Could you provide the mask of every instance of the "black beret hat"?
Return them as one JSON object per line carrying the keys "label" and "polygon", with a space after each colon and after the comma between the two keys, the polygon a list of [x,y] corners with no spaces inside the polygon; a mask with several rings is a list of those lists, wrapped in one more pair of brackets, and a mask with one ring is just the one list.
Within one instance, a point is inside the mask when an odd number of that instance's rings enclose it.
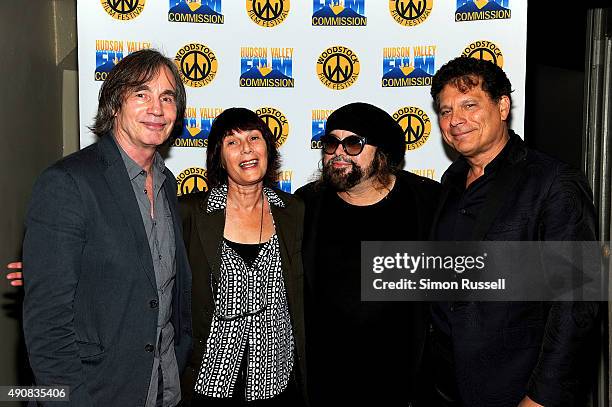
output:
{"label": "black beret hat", "polygon": [[406,149],[404,132],[400,125],[385,111],[371,104],[360,102],[356,102],[340,107],[331,114],[327,120],[325,130],[327,135],[334,130],[346,130],[367,138],[367,144],[379,147],[385,153],[392,166],[398,166],[403,160]]}

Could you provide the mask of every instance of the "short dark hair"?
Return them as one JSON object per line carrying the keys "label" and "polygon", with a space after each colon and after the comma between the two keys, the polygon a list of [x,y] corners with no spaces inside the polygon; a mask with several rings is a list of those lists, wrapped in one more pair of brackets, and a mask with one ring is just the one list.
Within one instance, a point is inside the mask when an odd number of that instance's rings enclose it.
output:
{"label": "short dark hair", "polygon": [[510,99],[512,90],[510,82],[504,71],[493,62],[474,58],[461,56],[454,59],[443,65],[436,73],[433,78],[430,92],[433,99],[436,112],[439,112],[439,94],[446,85],[451,85],[462,92],[466,92],[475,87],[480,83],[482,90],[488,94],[491,99],[497,102],[503,96],[508,96]]}
{"label": "short dark hair", "polygon": [[100,137],[113,130],[114,121],[116,112],[120,109],[128,93],[153,79],[164,66],[170,69],[173,76],[175,84],[177,116],[174,126],[173,132],[181,131],[186,104],[186,91],[174,62],[157,51],[152,49],[144,49],[132,53],[121,60],[109,73],[100,90],[98,108],[93,125],[89,127],[92,132]]}
{"label": "short dark hair", "polygon": [[236,131],[243,131],[256,130],[260,131],[265,141],[267,149],[267,168],[263,183],[267,186],[273,186],[277,183],[279,169],[281,165],[279,152],[276,147],[275,138],[268,126],[255,112],[245,108],[229,108],[224,111],[213,121],[208,138],[206,167],[207,165],[207,179],[210,187],[217,187],[227,183],[227,173],[222,164],[221,155],[223,140],[227,136]]}

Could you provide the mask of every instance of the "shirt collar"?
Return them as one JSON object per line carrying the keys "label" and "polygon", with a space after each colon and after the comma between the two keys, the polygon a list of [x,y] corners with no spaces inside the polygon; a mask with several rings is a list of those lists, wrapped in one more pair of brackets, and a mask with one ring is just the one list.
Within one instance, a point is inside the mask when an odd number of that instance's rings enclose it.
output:
{"label": "shirt collar", "polygon": [[[137,164],[123,149],[116,140],[113,134],[112,137],[119,151],[127,170],[130,180],[132,180],[141,174],[144,175],[144,169]],[[152,166],[158,171],[154,171],[154,175],[156,173],[163,176],[166,167],[163,159],[160,154],[156,151],[154,156]]]}
{"label": "shirt collar", "polygon": [[[227,201],[228,186],[225,184],[222,186],[211,188],[207,203],[206,212],[210,213],[216,210],[225,210]],[[273,189],[266,186],[263,186],[263,191],[270,205],[272,205],[283,208],[285,207],[285,203],[283,201]]]}
{"label": "shirt collar", "polygon": [[[509,138],[502,150],[494,159],[485,166],[484,171],[484,175],[490,175],[496,172],[500,168],[514,159],[512,153],[520,143],[520,138],[511,130],[509,130]],[[466,158],[462,156],[459,156],[446,171],[443,177],[444,181],[458,186],[462,189],[465,189],[465,184],[469,168],[469,164]]]}

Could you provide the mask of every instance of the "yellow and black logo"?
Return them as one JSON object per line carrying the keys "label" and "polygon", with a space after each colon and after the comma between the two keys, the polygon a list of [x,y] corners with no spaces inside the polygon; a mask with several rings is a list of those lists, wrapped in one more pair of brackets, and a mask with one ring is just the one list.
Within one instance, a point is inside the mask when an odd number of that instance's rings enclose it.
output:
{"label": "yellow and black logo", "polygon": [[288,16],[290,8],[290,0],[246,0],[246,9],[249,16],[257,25],[264,27],[273,27],[282,23]]}
{"label": "yellow and black logo", "polygon": [[500,48],[495,44],[489,41],[485,40],[480,40],[472,43],[465,47],[462,53],[462,56],[469,57],[491,61],[501,68],[503,68],[504,59]]}
{"label": "yellow and black logo", "polygon": [[340,90],[348,88],[357,80],[360,70],[360,63],[356,54],[351,50],[343,46],[333,46],[326,49],[318,58],[316,68],[318,79],[327,87],[336,90]]}
{"label": "yellow and black logo", "polygon": [[431,13],[433,5],[433,0],[389,0],[389,8],[391,15],[396,22],[404,26],[415,26],[420,24],[428,18]]}
{"label": "yellow and black logo", "polygon": [[455,21],[471,21],[484,20],[507,19],[511,19],[511,11],[508,6],[509,0],[458,0],[455,16]]}
{"label": "yellow and black logo", "polygon": [[206,175],[206,171],[204,168],[196,167],[191,167],[182,171],[176,178],[178,188],[177,189],[177,196],[200,192],[206,192],[208,189],[208,185]]}
{"label": "yellow and black logo", "polygon": [[145,0],[101,0],[102,6],[107,13],[112,17],[118,20],[131,20],[139,16],[143,10],[145,6]]}
{"label": "yellow and black logo", "polygon": [[271,107],[263,107],[256,110],[256,114],[267,124],[272,133],[275,138],[277,148],[280,148],[287,140],[289,133],[289,124],[285,115],[278,109]]}
{"label": "yellow and black logo", "polygon": [[178,51],[175,57],[175,61],[181,77],[185,85],[192,87],[202,87],[208,85],[214,78],[217,72],[218,64],[217,58],[211,49],[204,45],[196,43],[192,43],[184,46]]}
{"label": "yellow and black logo", "polygon": [[406,147],[407,150],[415,150],[423,146],[428,139],[431,132],[431,122],[427,114],[420,108],[412,106],[409,106],[398,109],[392,116],[404,131]]}

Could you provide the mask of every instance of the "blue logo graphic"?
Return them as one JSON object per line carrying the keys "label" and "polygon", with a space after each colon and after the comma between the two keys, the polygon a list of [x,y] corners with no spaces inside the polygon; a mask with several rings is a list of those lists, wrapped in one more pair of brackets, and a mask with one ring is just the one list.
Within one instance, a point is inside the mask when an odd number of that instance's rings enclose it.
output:
{"label": "blue logo graphic", "polygon": [[249,47],[243,47],[241,50],[241,64],[240,87],[294,87],[294,80],[292,76],[293,48],[273,48]]}
{"label": "blue logo graphic", "polygon": [[207,147],[207,143],[212,123],[216,116],[221,113],[223,109],[219,108],[201,108],[197,109],[192,107],[188,107],[187,106],[183,123],[183,128],[180,134],[174,141],[174,146],[179,147],[198,147],[202,148]]}
{"label": "blue logo graphic", "polygon": [[382,83],[382,87],[430,86],[435,72],[435,58],[436,46],[416,46],[412,47],[399,47],[383,48],[383,59],[382,70],[383,68]]}
{"label": "blue logo graphic", "polygon": [[222,0],[169,0],[169,5],[168,20],[172,22],[204,23],[209,24],[224,24],[224,17],[221,10],[222,6]]}
{"label": "blue logo graphic", "polygon": [[363,26],[367,25],[367,19],[365,16],[365,0],[313,0],[313,5],[312,26]]}
{"label": "blue logo graphic", "polygon": [[455,21],[470,21],[483,20],[506,19],[511,18],[511,11],[509,8],[509,0],[457,0],[456,6]]}
{"label": "blue logo graphic", "polygon": [[325,128],[327,119],[334,110],[318,109],[314,109],[312,112],[312,120],[311,145],[311,149],[320,149],[322,148],[320,140],[325,133]]}
{"label": "blue logo graphic", "polygon": [[95,80],[98,81],[104,81],[109,73],[114,67],[124,56],[124,45],[123,41],[96,40],[96,57]]}
{"label": "blue logo graphic", "polygon": [[284,171],[280,171],[278,180],[276,186],[279,189],[285,192],[290,193],[292,192],[292,185],[293,171],[291,170],[282,170]]}

